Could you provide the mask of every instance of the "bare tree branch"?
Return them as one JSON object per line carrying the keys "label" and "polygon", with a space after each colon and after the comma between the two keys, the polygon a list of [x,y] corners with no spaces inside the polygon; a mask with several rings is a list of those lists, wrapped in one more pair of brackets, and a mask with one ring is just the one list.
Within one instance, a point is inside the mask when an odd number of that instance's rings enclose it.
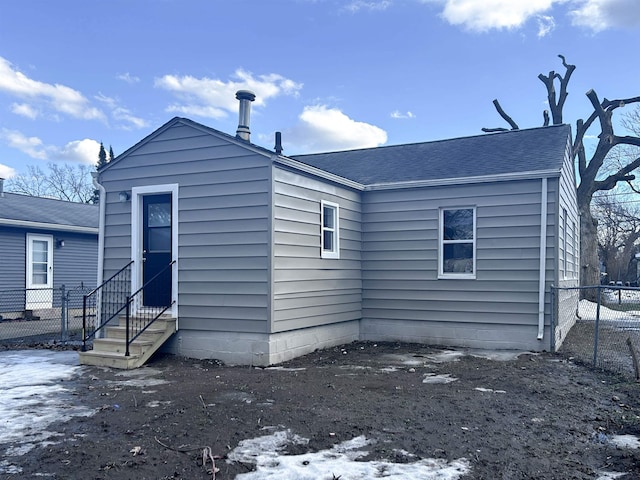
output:
{"label": "bare tree branch", "polygon": [[8,180],[6,186],[7,191],[33,196],[48,197],[69,201],[88,203],[93,199],[94,193],[90,174],[91,168],[87,165],[75,165],[48,163],[46,172],[37,166],[27,165],[27,172],[16,176]]}
{"label": "bare tree branch", "polygon": [[[568,95],[567,86],[572,75],[576,67],[567,63],[563,55],[557,55],[562,59],[562,63],[566,70],[564,77],[552,70],[547,77],[541,74],[537,77],[546,85],[548,102],[551,112],[554,125],[558,125],[563,123],[563,108]],[[560,93],[556,101],[556,92],[554,83],[556,79],[560,81]]]}

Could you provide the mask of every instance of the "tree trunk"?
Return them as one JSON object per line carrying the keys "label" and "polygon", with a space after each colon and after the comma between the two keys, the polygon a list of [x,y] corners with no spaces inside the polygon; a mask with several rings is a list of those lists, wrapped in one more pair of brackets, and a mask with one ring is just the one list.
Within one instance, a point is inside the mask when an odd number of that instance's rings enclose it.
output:
{"label": "tree trunk", "polygon": [[590,206],[590,202],[579,202],[581,244],[580,259],[580,273],[582,286],[592,286],[600,284],[600,268],[598,252],[597,224],[591,213]]}

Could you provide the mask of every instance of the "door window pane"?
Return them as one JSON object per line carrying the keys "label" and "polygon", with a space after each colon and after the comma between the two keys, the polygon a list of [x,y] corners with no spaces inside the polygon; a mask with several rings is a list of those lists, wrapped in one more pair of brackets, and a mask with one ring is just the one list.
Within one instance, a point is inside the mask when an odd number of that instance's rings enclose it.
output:
{"label": "door window pane", "polygon": [[149,238],[149,251],[153,252],[156,251],[171,251],[171,227],[167,228],[149,228],[148,232]]}
{"label": "door window pane", "polygon": [[148,206],[148,227],[169,227],[171,224],[171,207],[170,203],[149,203]]}

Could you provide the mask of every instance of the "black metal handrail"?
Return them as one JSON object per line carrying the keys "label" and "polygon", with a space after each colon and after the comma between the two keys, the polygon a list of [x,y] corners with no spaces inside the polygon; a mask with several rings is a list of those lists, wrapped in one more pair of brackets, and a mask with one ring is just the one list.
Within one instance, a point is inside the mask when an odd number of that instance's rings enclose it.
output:
{"label": "black metal handrail", "polygon": [[[132,260],[100,285],[87,294],[83,296],[82,339],[82,352],[86,351],[86,342],[95,337],[98,331],[105,327],[110,321],[121,313],[127,306],[127,296],[130,289]],[[94,316],[98,325],[93,324],[89,332],[87,322],[89,316]]]}
{"label": "black metal handrail", "polygon": [[125,339],[126,343],[125,356],[130,356],[130,345],[168,310],[174,303],[173,299],[166,305],[147,307],[137,309],[133,322],[131,317],[131,306],[138,296],[151,289],[155,280],[167,272],[167,270],[172,269],[175,263],[175,259],[167,265],[150,279],[144,283],[144,285],[127,297],[126,304],[126,334]]}

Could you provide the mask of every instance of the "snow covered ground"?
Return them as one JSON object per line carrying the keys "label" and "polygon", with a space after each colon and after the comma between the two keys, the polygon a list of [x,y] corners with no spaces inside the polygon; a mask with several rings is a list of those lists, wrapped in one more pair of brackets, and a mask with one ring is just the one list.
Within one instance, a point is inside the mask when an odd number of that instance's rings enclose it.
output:
{"label": "snow covered ground", "polygon": [[14,458],[27,454],[30,450],[47,441],[54,441],[59,433],[49,430],[49,426],[54,422],[65,421],[75,416],[90,416],[94,412],[77,404],[72,395],[72,389],[65,384],[81,373],[77,352],[60,352],[44,350],[0,351],[0,437],[3,443],[9,443],[13,446],[0,454],[0,474],[5,473],[15,474],[20,473],[20,467],[14,464]]}
{"label": "snow covered ground", "polygon": [[364,449],[374,441],[362,436],[340,443],[328,450],[297,455],[284,455],[280,453],[288,444],[305,444],[309,441],[287,430],[278,430],[271,434],[243,441],[228,455],[228,461],[255,465],[257,470],[236,476],[236,480],[329,480],[338,478],[348,480],[379,478],[402,480],[435,479],[446,480],[456,480],[471,471],[470,461],[463,458],[448,462],[442,459],[419,459],[407,452],[397,452],[406,457],[407,463],[393,463],[385,461],[361,461],[369,453]]}

